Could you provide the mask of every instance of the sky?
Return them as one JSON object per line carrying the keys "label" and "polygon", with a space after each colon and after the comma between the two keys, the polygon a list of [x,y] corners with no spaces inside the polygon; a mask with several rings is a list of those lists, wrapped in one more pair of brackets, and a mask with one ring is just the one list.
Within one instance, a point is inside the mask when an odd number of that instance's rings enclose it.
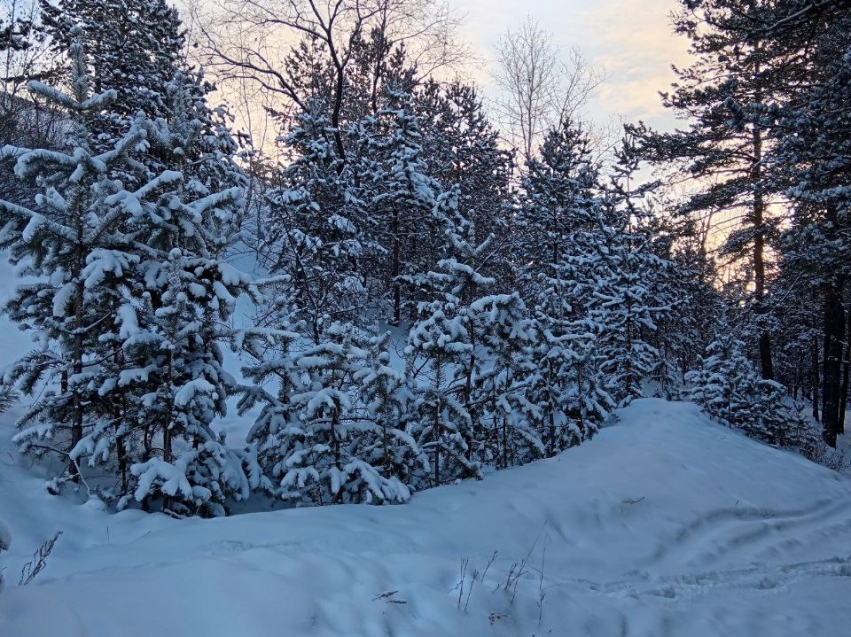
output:
{"label": "sky", "polygon": [[[658,92],[669,88],[675,78],[670,68],[671,63],[684,64],[688,59],[686,38],[673,34],[669,14],[679,6],[677,0],[450,0],[452,7],[466,17],[459,33],[482,56],[492,60],[494,46],[506,29],[521,22],[530,14],[545,29],[552,33],[554,41],[561,47],[578,46],[594,67],[608,78],[602,86],[589,114],[602,122],[616,115],[632,121],[641,119],[658,128],[670,129],[677,123],[661,104]],[[474,74],[486,95],[494,86],[485,68]]]}

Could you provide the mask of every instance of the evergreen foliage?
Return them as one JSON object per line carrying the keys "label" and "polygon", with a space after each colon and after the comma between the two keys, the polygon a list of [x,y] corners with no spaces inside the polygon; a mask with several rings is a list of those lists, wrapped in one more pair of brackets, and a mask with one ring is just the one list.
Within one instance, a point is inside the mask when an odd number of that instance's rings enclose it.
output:
{"label": "evergreen foliage", "polygon": [[[225,412],[225,398],[232,382],[222,368],[220,327],[234,311],[234,297],[249,290],[249,280],[219,258],[232,242],[242,194],[237,187],[199,197],[194,183],[180,170],[165,170],[149,180],[139,156],[159,144],[174,154],[190,155],[197,123],[175,119],[173,128],[140,115],[111,150],[98,151],[101,118],[88,115],[108,113],[117,91],[91,95],[81,29],[75,26],[70,50],[74,93],[70,95],[34,82],[30,89],[68,113],[73,129],[67,152],[5,147],[3,154],[17,159],[16,174],[42,189],[32,208],[0,201],[4,222],[4,246],[34,283],[20,287],[6,307],[11,318],[33,333],[37,348],[11,366],[3,382],[37,398],[20,421],[16,441],[25,453],[61,456],[68,466],[56,476],[53,489],[69,478],[91,488],[82,468],[98,464],[116,469],[119,479],[116,489],[102,488],[103,495],[119,497],[118,507],[126,506],[131,494],[146,507],[155,500],[174,513],[222,514],[226,498],[246,498],[249,488],[239,454],[226,448],[209,427],[214,417]],[[114,174],[136,174],[129,190]]]}

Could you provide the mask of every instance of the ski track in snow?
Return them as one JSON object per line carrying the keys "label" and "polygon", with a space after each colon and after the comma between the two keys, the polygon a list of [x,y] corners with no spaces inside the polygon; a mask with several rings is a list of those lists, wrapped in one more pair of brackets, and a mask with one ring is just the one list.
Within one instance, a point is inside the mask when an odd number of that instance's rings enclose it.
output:
{"label": "ski track in snow", "polygon": [[816,541],[851,529],[851,499],[834,502],[824,500],[802,510],[773,511],[754,508],[724,509],[712,511],[694,520],[673,537],[662,540],[649,562],[659,568],[683,565],[708,565],[752,558],[756,560],[779,556],[797,547],[807,546]]}

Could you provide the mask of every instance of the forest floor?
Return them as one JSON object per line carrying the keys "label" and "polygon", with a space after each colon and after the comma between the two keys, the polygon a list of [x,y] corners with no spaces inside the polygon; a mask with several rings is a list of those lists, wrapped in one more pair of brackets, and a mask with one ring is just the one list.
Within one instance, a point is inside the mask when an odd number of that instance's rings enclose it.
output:
{"label": "forest floor", "polygon": [[[694,405],[643,398],[618,414],[618,421],[589,442],[549,460],[416,494],[409,505],[392,507],[340,506],[253,513],[212,520],[179,520],[132,511],[109,515],[93,501],[82,505],[46,494],[43,479],[13,459],[9,441],[14,413],[0,419],[0,515],[13,530],[12,550],[0,558],[8,586],[0,595],[1,637],[197,637],[562,636],[851,636],[848,607],[851,596],[851,480],[790,453],[770,448],[708,421]],[[15,587],[20,569],[40,543],[62,530],[46,568],[29,586]]]}

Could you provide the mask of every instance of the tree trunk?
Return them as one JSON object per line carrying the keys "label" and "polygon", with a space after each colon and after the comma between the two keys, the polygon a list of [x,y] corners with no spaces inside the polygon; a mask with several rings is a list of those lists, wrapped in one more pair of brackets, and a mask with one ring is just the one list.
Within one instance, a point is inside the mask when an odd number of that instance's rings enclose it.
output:
{"label": "tree trunk", "polygon": [[839,412],[841,400],[841,375],[843,348],[843,343],[845,336],[845,313],[840,294],[835,286],[831,285],[826,292],[825,296],[824,317],[824,334],[822,408],[823,438],[827,445],[836,448],[836,438],[839,431]]}
{"label": "tree trunk", "polygon": [[846,310],[845,325],[845,341],[843,345],[844,353],[842,367],[842,380],[841,384],[839,414],[837,434],[845,434],[845,419],[849,386],[849,373],[851,373],[851,307]]}
{"label": "tree trunk", "polygon": [[392,216],[392,258],[393,296],[394,300],[393,317],[393,325],[399,327],[401,319],[401,288],[398,278],[400,274],[400,250],[399,227],[399,214],[397,209],[394,209]]}
{"label": "tree trunk", "polygon": [[816,422],[820,422],[819,411],[819,383],[820,385],[819,370],[820,365],[819,358],[819,353],[818,340],[817,336],[813,335],[811,347],[811,355],[812,359],[811,366],[811,391],[812,415]]}
{"label": "tree trunk", "polygon": [[[754,160],[751,172],[754,189],[754,197],[752,213],[752,222],[755,233],[753,261],[756,305],[755,310],[758,317],[762,317],[766,312],[764,301],[766,288],[765,259],[764,214],[765,210],[764,197],[762,190],[762,141],[761,130],[755,125],[753,133],[753,140]],[[763,379],[770,380],[774,378],[771,350],[771,337],[760,320],[759,350],[760,354],[761,374]]]}
{"label": "tree trunk", "polygon": [[[76,279],[74,309],[74,327],[75,331],[73,357],[73,375],[77,377],[74,381],[78,383],[83,370],[83,308],[85,296],[85,290],[82,272],[85,265],[85,259],[83,251],[84,228],[82,218],[77,218],[77,239],[74,275]],[[74,383],[68,383],[72,392],[73,419],[69,452],[72,452],[83,437],[83,411],[82,398]],[[74,482],[80,482],[79,467],[77,462],[69,458],[69,474]]]}

